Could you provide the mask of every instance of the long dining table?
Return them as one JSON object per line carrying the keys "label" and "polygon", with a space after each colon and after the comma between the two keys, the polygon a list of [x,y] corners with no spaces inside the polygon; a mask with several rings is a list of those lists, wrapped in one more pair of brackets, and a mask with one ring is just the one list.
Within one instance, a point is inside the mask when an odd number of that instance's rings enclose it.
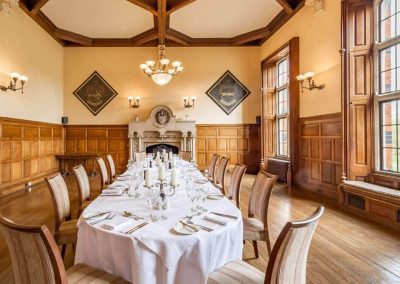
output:
{"label": "long dining table", "polygon": [[[192,212],[192,204],[187,193],[187,185],[183,176],[183,169],[178,169],[178,184],[173,195],[169,197],[169,209],[160,211],[150,207],[146,198],[146,190],[150,189],[144,186],[144,177],[139,184],[137,194],[99,195],[83,212],[78,223],[78,238],[75,257],[75,264],[83,263],[93,267],[121,277],[130,282],[137,284],[150,284],[154,283],[167,284],[206,284],[208,274],[231,261],[242,258],[243,236],[243,226],[241,213],[231,201],[226,198],[211,198],[214,194],[218,195],[220,191],[210,183],[207,184],[210,194],[203,204],[204,211]],[[126,185],[124,178],[138,167],[145,167],[142,162],[132,166],[113,183],[109,188],[116,188]],[[145,169],[152,172],[154,184],[157,174],[156,169]],[[183,234],[178,229],[184,225],[188,234]],[[181,167],[191,167],[183,161],[179,161]],[[166,179],[168,184],[171,174],[167,169]],[[198,177],[202,177],[200,171],[193,167]],[[165,218],[154,220],[153,216],[161,216]],[[186,227],[190,220],[193,225]]]}

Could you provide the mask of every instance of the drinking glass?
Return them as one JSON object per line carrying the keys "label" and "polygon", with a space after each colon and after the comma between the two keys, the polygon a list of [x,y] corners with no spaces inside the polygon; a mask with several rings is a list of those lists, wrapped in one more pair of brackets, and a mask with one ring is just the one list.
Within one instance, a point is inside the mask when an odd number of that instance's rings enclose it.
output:
{"label": "drinking glass", "polygon": [[193,181],[189,180],[186,185],[186,189],[187,195],[192,204],[191,208],[191,212],[197,212],[197,208],[195,202],[197,198],[197,191],[194,185]]}
{"label": "drinking glass", "polygon": [[149,187],[151,188],[146,188],[146,201],[151,211],[149,217],[149,219],[153,222],[155,222],[159,220],[159,217],[154,214],[153,215],[153,210],[154,210],[159,200],[159,188],[155,187]]}

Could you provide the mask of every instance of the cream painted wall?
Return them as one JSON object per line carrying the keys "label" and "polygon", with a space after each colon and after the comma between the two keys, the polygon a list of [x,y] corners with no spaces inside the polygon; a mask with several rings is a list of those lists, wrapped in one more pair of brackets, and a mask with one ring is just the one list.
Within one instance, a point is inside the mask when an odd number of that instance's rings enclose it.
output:
{"label": "cream painted wall", "polygon": [[335,0],[326,0],[326,10],[320,14],[314,15],[311,7],[304,7],[293,17],[261,47],[260,54],[261,61],[291,39],[298,36],[300,39],[300,72],[304,73],[308,71],[312,71],[316,72],[315,79],[316,83],[326,83],[325,89],[321,90],[306,91],[300,94],[300,117],[305,117],[324,114],[335,113],[341,111],[341,66],[339,50],[341,46],[340,44],[341,28],[341,1]]}
{"label": "cream painted wall", "polygon": [[2,37],[0,44],[0,83],[4,84],[8,84],[10,79],[8,75],[12,70],[23,74],[30,78],[26,85],[24,94],[17,92],[0,92],[0,116],[56,123],[60,123],[63,110],[63,48],[53,39],[39,26],[20,9],[13,9],[10,17],[0,13],[0,33]]}
{"label": "cream painted wall", "polygon": [[[199,48],[167,48],[167,55],[170,59],[182,61],[185,69],[180,75],[164,86],[158,86],[139,69],[139,65],[147,60],[156,57],[156,48],[65,48],[64,53],[64,114],[69,117],[69,124],[124,124],[134,119],[135,115],[139,115],[141,119],[146,119],[154,107],[158,105],[165,105],[170,107],[179,119],[188,115],[198,123],[205,124],[216,124],[255,123],[256,116],[261,114],[259,87],[260,83],[260,62],[259,47]],[[252,93],[228,116],[204,93],[228,68]],[[96,116],[93,116],[79,100],[73,95],[73,91],[95,70],[99,72],[119,94]],[[197,96],[195,109],[183,109],[183,96]],[[140,108],[134,110],[128,108],[128,96],[138,96],[142,98]]]}

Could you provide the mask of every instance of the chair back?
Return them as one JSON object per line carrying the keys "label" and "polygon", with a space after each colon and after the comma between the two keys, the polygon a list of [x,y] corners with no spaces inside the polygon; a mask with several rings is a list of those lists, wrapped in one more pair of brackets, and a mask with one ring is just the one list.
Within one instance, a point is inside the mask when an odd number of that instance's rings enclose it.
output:
{"label": "chair back", "polygon": [[243,165],[236,165],[234,168],[229,185],[228,186],[226,194],[228,198],[232,199],[235,203],[238,208],[240,208],[240,191],[242,180],[246,171],[247,167]]}
{"label": "chair back", "polygon": [[74,166],[73,171],[78,183],[78,200],[80,206],[84,201],[85,201],[89,200],[91,191],[90,189],[90,185],[88,176],[86,171],[83,165],[81,164],[75,167]]}
{"label": "chair back", "polygon": [[250,196],[249,205],[249,216],[258,215],[263,221],[265,225],[267,221],[266,219],[268,210],[269,203],[271,196],[273,188],[277,180],[277,176],[268,173],[264,171],[260,171],[257,175],[252,187],[252,191]]}
{"label": "chair back", "polygon": [[10,254],[13,268],[15,283],[26,284],[38,283],[51,284],[58,283],[67,284],[67,276],[61,256],[56,243],[50,232],[46,226],[20,226],[1,216],[0,219],[0,229],[6,241]]}
{"label": "chair back", "polygon": [[116,170],[114,161],[112,155],[108,154],[106,157],[109,165],[110,171],[109,182],[110,182],[115,178],[116,174]]}
{"label": "chair back", "polygon": [[222,157],[219,163],[216,171],[215,176],[214,182],[222,187],[222,188],[224,192],[224,186],[226,170],[229,162],[229,158],[223,157]]}
{"label": "chair back", "polygon": [[101,184],[101,189],[102,189],[108,184],[109,180],[107,169],[106,165],[102,157],[96,157],[96,161],[98,165],[100,170]]}
{"label": "chair back", "polygon": [[59,226],[62,221],[71,217],[71,212],[69,196],[68,189],[66,184],[63,178],[60,173],[59,173],[54,176],[50,178],[45,178],[51,194],[54,208],[55,212],[55,228],[57,232],[59,227]]}
{"label": "chair back", "polygon": [[146,156],[146,152],[136,152],[134,153],[135,161],[136,162],[140,162],[145,160]]}
{"label": "chair back", "polygon": [[214,180],[215,176],[216,165],[219,159],[219,155],[215,154],[213,154],[213,155],[210,162],[208,169],[208,174],[211,179]]}
{"label": "chair back", "polygon": [[186,161],[190,162],[191,158],[191,152],[189,151],[180,151],[179,154],[179,158]]}
{"label": "chair back", "polygon": [[320,219],[324,211],[324,207],[321,206],[316,210],[314,214],[307,219],[302,221],[295,221],[287,223],[278,237],[269,260],[266,273],[265,284],[270,283],[306,284],[306,269],[308,252],[313,235]]}

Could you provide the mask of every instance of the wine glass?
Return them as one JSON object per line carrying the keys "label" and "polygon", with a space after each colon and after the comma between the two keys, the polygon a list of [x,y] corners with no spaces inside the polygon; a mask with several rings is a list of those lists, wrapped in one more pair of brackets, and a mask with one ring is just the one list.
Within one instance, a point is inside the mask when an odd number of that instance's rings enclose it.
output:
{"label": "wine glass", "polygon": [[197,212],[197,208],[195,202],[197,198],[197,191],[192,180],[189,180],[186,185],[186,189],[187,195],[192,204],[191,208],[191,212]]}
{"label": "wine glass", "polygon": [[208,191],[208,180],[207,180],[204,178],[203,178],[196,179],[195,184],[195,185],[197,196],[198,203],[197,207],[198,211],[206,212],[208,210],[204,208],[204,204],[207,197]]}

